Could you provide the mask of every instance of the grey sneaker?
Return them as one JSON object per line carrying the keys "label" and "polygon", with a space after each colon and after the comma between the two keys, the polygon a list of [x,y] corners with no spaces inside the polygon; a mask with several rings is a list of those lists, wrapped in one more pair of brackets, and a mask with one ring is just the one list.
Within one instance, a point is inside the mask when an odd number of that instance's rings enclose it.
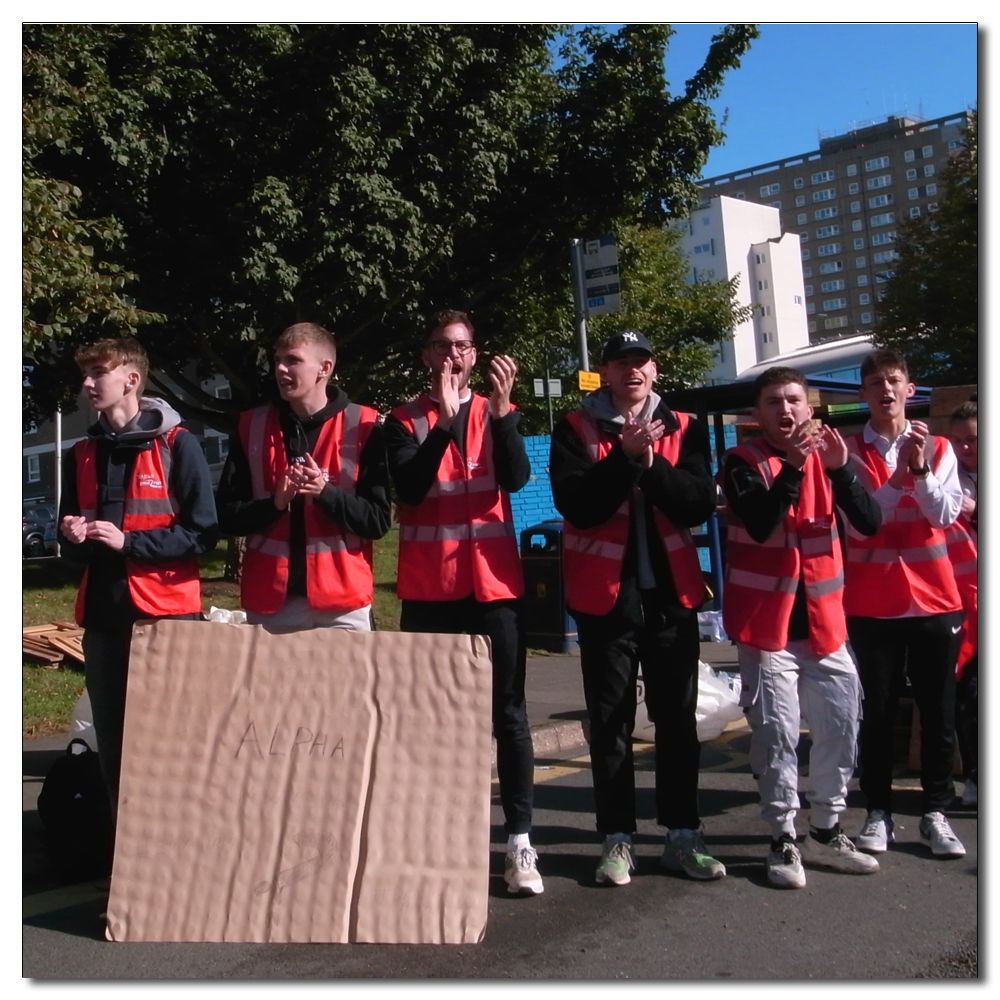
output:
{"label": "grey sneaker", "polygon": [[770,884],[780,888],[805,888],[806,880],[799,849],[795,843],[790,841],[782,841],[780,850],[774,850],[770,851],[766,860],[766,867],[767,879]]}
{"label": "grey sneaker", "polygon": [[868,813],[866,820],[859,834],[855,839],[855,845],[857,849],[870,853],[883,853],[894,840],[894,824],[890,813],[880,810],[874,810]]}
{"label": "grey sneaker", "polygon": [[965,856],[966,850],[952,830],[945,816],[939,812],[930,812],[923,816],[919,825],[919,832],[921,840],[930,847],[934,856],[944,858],[959,858]]}
{"label": "grey sneaker", "polygon": [[634,869],[634,861],[632,845],[629,841],[609,838],[605,839],[602,849],[602,856],[595,875],[596,880],[599,884],[608,883],[615,885],[627,885],[630,881],[630,871]]}
{"label": "grey sneaker", "polygon": [[960,801],[962,806],[967,808],[978,806],[978,791],[976,782],[970,780],[965,781]]}
{"label": "grey sneaker", "polygon": [[842,831],[838,831],[828,843],[824,844],[814,838],[811,834],[807,834],[802,843],[801,856],[805,864],[822,867],[849,874],[870,874],[878,872],[879,864],[875,858],[857,850],[854,844]]}
{"label": "grey sneaker", "polygon": [[541,894],[544,890],[543,882],[537,869],[537,852],[530,846],[506,853],[504,879],[507,884],[509,893],[514,894],[525,893],[534,895]]}
{"label": "grey sneaker", "polygon": [[680,870],[695,880],[712,880],[724,877],[727,872],[723,864],[708,854],[701,831],[689,829],[676,829],[668,832],[660,862],[661,866],[671,870]]}

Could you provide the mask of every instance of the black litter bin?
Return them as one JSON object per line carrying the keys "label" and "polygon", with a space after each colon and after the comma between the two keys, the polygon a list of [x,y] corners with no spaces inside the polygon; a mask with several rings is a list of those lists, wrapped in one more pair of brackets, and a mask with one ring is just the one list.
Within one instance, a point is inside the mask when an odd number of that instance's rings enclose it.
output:
{"label": "black litter bin", "polygon": [[561,557],[562,545],[562,519],[552,519],[521,531],[521,556],[525,581],[525,593],[522,603],[522,627],[527,647],[562,653],[575,652],[578,648],[576,625],[566,609]]}

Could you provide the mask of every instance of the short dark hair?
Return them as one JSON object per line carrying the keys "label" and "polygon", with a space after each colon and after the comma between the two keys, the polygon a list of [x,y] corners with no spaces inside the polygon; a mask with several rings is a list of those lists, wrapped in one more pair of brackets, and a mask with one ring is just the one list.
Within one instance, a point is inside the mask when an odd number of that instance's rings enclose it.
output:
{"label": "short dark hair", "polygon": [[427,344],[434,332],[441,327],[453,324],[462,324],[467,327],[471,339],[475,341],[475,331],[471,320],[466,312],[453,309],[444,309],[433,314],[430,319],[428,328],[426,327],[422,343]]}
{"label": "short dark hair", "polygon": [[908,366],[904,357],[896,351],[889,349],[876,349],[864,357],[860,369],[860,376],[862,383],[867,376],[876,372],[882,368],[896,369],[901,371],[909,381],[909,373]]}
{"label": "short dark hair", "polygon": [[976,401],[971,399],[962,404],[950,414],[949,421],[952,423],[969,420],[978,420],[978,405]]}
{"label": "short dark hair", "polygon": [[314,344],[329,351],[332,359],[336,362],[336,344],[334,336],[327,330],[320,325],[310,322],[300,322],[287,327],[276,340],[273,346],[274,351],[303,343]]}
{"label": "short dark hair", "polygon": [[766,388],[773,385],[798,384],[807,389],[808,385],[806,376],[798,370],[787,366],[772,366],[757,376],[753,384],[755,403],[759,401],[761,395]]}

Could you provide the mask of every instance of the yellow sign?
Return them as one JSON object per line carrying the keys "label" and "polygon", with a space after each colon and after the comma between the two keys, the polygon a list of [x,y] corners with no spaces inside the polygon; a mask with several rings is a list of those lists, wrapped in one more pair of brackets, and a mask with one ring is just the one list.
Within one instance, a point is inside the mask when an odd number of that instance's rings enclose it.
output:
{"label": "yellow sign", "polygon": [[579,388],[584,391],[598,390],[602,384],[599,372],[582,371],[578,371],[578,378]]}

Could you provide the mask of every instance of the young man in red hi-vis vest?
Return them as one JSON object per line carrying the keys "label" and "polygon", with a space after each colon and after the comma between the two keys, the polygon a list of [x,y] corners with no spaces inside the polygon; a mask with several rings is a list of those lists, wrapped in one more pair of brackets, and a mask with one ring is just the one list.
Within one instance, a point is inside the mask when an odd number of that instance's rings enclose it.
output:
{"label": "young man in red hi-vis vest", "polygon": [[641,663],[647,710],[654,724],[657,822],[667,829],[661,865],[702,881],[724,877],[726,867],[705,851],[698,802],[699,743],[696,726],[697,679],[700,648],[697,609],[708,597],[690,528],[705,522],[716,501],[707,435],[699,421],[669,409],[652,387],[657,374],[652,347],[642,332],[624,331],[612,336],[604,348],[600,372],[604,385],[558,423],[552,435],[550,470],[555,506],[564,517],[563,550],[567,604],[577,623],[585,697],[590,723],[590,752],[597,830],[605,837],[595,879],[601,884],[626,885],[635,866],[631,836],[636,830],[635,778],[631,738],[636,716],[636,680]]}
{"label": "young man in red hi-vis vest", "polygon": [[392,478],[399,500],[398,515],[400,532],[397,591],[402,602],[401,631],[483,634],[491,639],[493,676],[492,721],[496,742],[498,780],[508,839],[504,877],[510,894],[538,894],[544,891],[535,851],[530,842],[533,790],[533,749],[526,715],[524,694],[526,654],[519,624],[519,599],[523,592],[522,572],[509,495],[525,486],[530,476],[530,465],[510,398],[518,367],[508,356],[494,356],[488,371],[493,390],[488,398],[471,391],[469,383],[477,357],[473,325],[466,313],[447,309],[434,315],[425,336],[421,357],[432,376],[431,392],[395,409],[386,422],[386,441]]}
{"label": "young man in red hi-vis vest", "polygon": [[249,621],[277,634],[314,628],[342,628],[366,631],[372,629],[372,541],[385,535],[390,525],[389,484],[382,434],[376,410],[352,403],[342,389],[329,383],[337,361],[334,337],[318,324],[302,322],[287,328],[275,342],[272,367],[279,399],[240,414],[218,490],[219,521],[222,532],[247,538],[241,576],[241,601]]}
{"label": "young man in red hi-vis vest", "polygon": [[130,643],[133,622],[151,618],[202,619],[198,556],[214,547],[217,538],[216,513],[209,470],[197,437],[180,427],[180,415],[161,399],[141,396],[149,362],[143,347],[132,338],[101,340],[74,355],[83,375],[83,391],[99,418],[65,455],[59,517],[61,554],[66,560],[86,567],[77,598],[76,621],[84,627],[85,674],[101,768],[116,813]]}
{"label": "young man in red hi-vis vest", "polygon": [[974,397],[956,409],[949,418],[949,438],[958,460],[959,479],[963,494],[961,514],[947,530],[948,548],[964,610],[963,639],[957,661],[956,728],[964,779],[961,801],[963,807],[978,808],[978,512],[978,402]]}
{"label": "young man in red hi-vis vest", "polygon": [[868,816],[855,844],[872,853],[884,852],[895,836],[892,815],[892,777],[897,704],[905,673],[909,679],[921,724],[921,778],[923,809],[918,835],[937,858],[961,858],[966,851],[944,815],[954,796],[952,773],[955,749],[956,662],[962,634],[962,604],[948,552],[946,530],[958,517],[963,503],[955,453],[946,439],[930,435],[926,423],[906,419],[905,403],[915,392],[905,360],[893,350],[877,350],[866,356],[861,365],[861,399],[869,406],[870,418],[863,431],[847,440],[857,474],[882,507],[883,524],[876,536],[862,537],[849,529],[844,601],[849,635],[865,694],[860,739],[861,789],[867,800]]}
{"label": "young man in red hi-vis vest", "polygon": [[[727,634],[737,642],[742,683],[741,700],[752,730],[749,762],[758,781],[762,816],[772,832],[766,867],[768,883],[780,888],[805,888],[804,863],[850,874],[876,873],[878,862],[857,850],[839,826],[855,764],[861,690],[856,666],[849,650],[843,606],[843,561],[835,508],[863,535],[874,535],[881,523],[880,507],[851,469],[846,443],[837,430],[814,421],[805,377],[795,369],[776,365],[756,378],[753,416],[763,432],[727,453],[722,480],[729,510],[723,620]],[[802,716],[807,719],[812,743],[809,758],[810,829],[799,846],[796,840],[795,818],[799,803],[797,750]]]}

